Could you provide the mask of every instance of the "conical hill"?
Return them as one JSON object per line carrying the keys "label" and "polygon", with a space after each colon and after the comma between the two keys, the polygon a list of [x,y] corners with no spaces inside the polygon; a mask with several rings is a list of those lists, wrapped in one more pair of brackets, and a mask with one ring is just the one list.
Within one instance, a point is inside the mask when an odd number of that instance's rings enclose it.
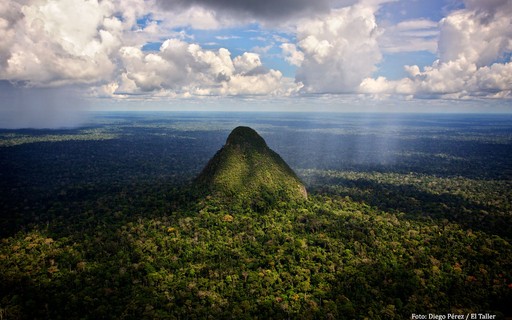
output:
{"label": "conical hill", "polygon": [[293,171],[279,155],[268,147],[264,139],[254,130],[248,127],[237,127],[231,132],[225,144],[208,163],[196,180],[196,184],[212,193],[233,202],[239,202],[260,208],[278,201],[303,200],[307,198],[307,193],[303,184]]}

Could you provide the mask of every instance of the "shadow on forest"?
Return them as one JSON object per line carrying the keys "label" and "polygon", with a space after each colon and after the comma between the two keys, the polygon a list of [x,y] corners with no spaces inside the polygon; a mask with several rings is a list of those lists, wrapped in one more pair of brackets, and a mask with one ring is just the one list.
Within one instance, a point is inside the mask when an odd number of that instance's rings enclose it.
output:
{"label": "shadow on forest", "polygon": [[483,231],[490,234],[495,234],[508,239],[512,233],[512,220],[504,214],[492,214],[500,210],[495,207],[475,203],[460,196],[444,193],[438,195],[423,191],[411,185],[395,185],[387,183],[382,183],[366,179],[360,179],[354,180],[342,178],[329,178],[321,184],[310,186],[310,191],[322,193],[335,193],[342,196],[348,196],[357,201],[364,202],[381,210],[392,212],[404,212],[406,218],[416,220],[432,219],[441,221],[446,220],[460,225],[465,228]]}
{"label": "shadow on forest", "polygon": [[[159,194],[183,184],[200,170],[203,161],[205,164],[209,156],[208,149],[192,140],[184,144],[182,140],[162,137],[136,137],[129,139],[117,139],[98,141],[67,141],[36,143],[31,143],[0,149],[0,237],[8,237],[33,225],[45,225],[52,222],[57,217],[65,218],[83,213],[88,210],[95,211],[99,200],[107,196],[117,200],[108,205],[118,210],[130,204],[130,198],[155,198],[155,193]],[[162,186],[162,190],[154,189],[155,185]]]}

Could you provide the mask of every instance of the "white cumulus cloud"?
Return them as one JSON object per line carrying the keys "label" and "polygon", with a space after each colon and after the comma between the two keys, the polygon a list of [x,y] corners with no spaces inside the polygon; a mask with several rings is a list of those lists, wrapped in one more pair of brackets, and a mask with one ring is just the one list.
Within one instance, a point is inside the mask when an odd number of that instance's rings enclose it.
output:
{"label": "white cumulus cloud", "polygon": [[[309,1],[281,0],[277,5],[271,1],[249,3],[197,0],[191,2],[147,0],[9,0],[0,2],[0,80],[26,87],[93,87],[87,91],[93,96],[122,98],[138,96],[147,97],[259,95],[286,96],[298,93],[346,93],[399,94],[409,96],[465,97],[472,96],[500,98],[511,97],[512,86],[510,54],[512,50],[512,2],[508,0],[465,0],[465,8],[451,13],[439,22],[421,19],[403,21],[395,25],[382,27],[377,25],[376,14],[380,7],[393,0],[322,0],[322,8],[316,10]],[[178,26],[187,26],[193,29],[215,29],[241,25],[256,22],[260,28],[275,32],[275,43],[246,50],[251,51],[233,57],[227,48],[208,50],[194,43],[194,32],[179,30]],[[437,52],[439,60],[427,67],[405,66],[410,76],[394,81],[373,75],[382,59],[382,53],[423,51]],[[263,54],[263,59],[279,57],[296,67],[295,79],[285,78],[280,71],[266,67],[258,53]],[[158,43],[168,38],[156,51],[144,51],[143,46],[149,42]],[[237,38],[217,35],[217,40]],[[221,5],[229,2],[228,9]],[[279,46],[281,54],[274,52]]]}
{"label": "white cumulus cloud", "polygon": [[292,79],[285,78],[280,71],[265,68],[262,63],[258,54],[248,52],[231,59],[231,54],[225,47],[215,51],[202,49],[198,44],[191,44],[178,39],[169,39],[164,42],[158,52],[146,53],[135,47],[122,47],[121,52],[121,59],[125,70],[118,79],[119,85],[115,86],[110,85],[105,89],[116,88],[113,93],[124,94],[158,94],[170,96],[239,95],[289,95],[295,92],[300,88],[300,84],[294,83]]}
{"label": "white cumulus cloud", "polygon": [[81,83],[96,83],[109,79],[117,68],[113,58],[122,44],[124,31],[130,29],[136,19],[137,11],[136,1],[125,1],[122,5],[106,1],[61,0],[57,1],[33,0],[25,1],[17,0],[0,3],[0,79],[24,82],[32,86],[51,86]]}
{"label": "white cumulus cloud", "polygon": [[284,55],[286,61],[290,63],[291,65],[300,66],[304,60],[304,53],[298,50],[297,49],[296,45],[291,43],[284,43],[279,47],[281,48]]}
{"label": "white cumulus cloud", "polygon": [[363,79],[371,75],[376,69],[375,65],[382,59],[377,39],[380,32],[375,19],[375,6],[353,5],[353,6],[332,10],[329,14],[312,19],[304,20],[297,28],[297,43],[296,48],[288,45],[281,48],[288,56],[288,61],[295,64],[300,64],[296,76],[297,81],[304,83],[304,91],[318,93],[339,93],[354,92]]}
{"label": "white cumulus cloud", "polygon": [[433,64],[422,69],[417,66],[407,66],[406,70],[410,73],[410,77],[399,80],[389,81],[382,77],[376,79],[367,78],[360,84],[360,92],[369,93],[392,93],[412,95],[426,95],[450,98],[484,97],[493,98],[512,98],[512,63],[509,58],[512,48],[512,1],[493,0],[488,2],[474,1],[466,1],[467,8],[453,12],[440,21],[440,33],[438,45],[439,59]]}

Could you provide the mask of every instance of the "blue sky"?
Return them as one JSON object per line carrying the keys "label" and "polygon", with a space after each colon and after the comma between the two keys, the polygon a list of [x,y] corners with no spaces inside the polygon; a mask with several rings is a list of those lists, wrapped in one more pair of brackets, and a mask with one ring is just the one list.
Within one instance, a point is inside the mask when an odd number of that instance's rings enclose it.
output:
{"label": "blue sky", "polygon": [[425,18],[434,21],[439,21],[452,11],[464,8],[464,5],[462,1],[445,0],[432,0],[428,1],[414,0],[403,1],[396,1],[388,3],[381,7],[377,15],[379,19],[386,20],[396,23],[404,20],[408,20]]}
{"label": "blue sky", "polygon": [[[476,0],[317,0],[261,0],[256,2],[233,0],[135,0],[116,2],[89,0],[8,0],[6,5],[0,5],[0,97],[9,102],[0,106],[0,126],[16,124],[17,120],[48,112],[49,117],[92,109],[99,110],[112,108],[134,110],[167,109],[222,108],[258,109],[260,105],[278,111],[329,109],[333,111],[386,110],[396,104],[398,111],[465,111],[472,112],[479,104],[481,112],[511,112],[512,93],[512,2],[507,0],[480,1]],[[52,106],[38,98],[42,92],[51,99]]]}

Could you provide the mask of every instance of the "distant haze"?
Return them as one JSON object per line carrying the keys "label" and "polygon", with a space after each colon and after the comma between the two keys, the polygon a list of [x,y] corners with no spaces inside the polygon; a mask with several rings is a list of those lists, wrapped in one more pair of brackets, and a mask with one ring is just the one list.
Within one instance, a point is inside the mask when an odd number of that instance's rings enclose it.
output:
{"label": "distant haze", "polygon": [[66,128],[79,126],[87,120],[87,103],[74,92],[60,88],[24,88],[15,86],[5,82],[0,82],[0,98],[2,106],[0,110],[0,128],[7,128],[11,129],[24,128]]}

